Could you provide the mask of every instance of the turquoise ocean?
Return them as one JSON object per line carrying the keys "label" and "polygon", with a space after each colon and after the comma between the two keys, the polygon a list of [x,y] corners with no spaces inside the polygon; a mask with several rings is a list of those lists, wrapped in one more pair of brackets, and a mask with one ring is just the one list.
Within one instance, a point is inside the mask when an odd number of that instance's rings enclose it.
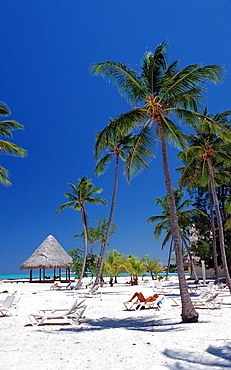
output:
{"label": "turquoise ocean", "polygon": [[[18,273],[16,274],[0,274],[0,280],[8,280],[6,279],[12,280],[25,279],[29,279],[29,273]],[[39,274],[36,274],[36,272],[33,273],[33,278],[39,278]],[[177,273],[170,273],[169,276],[177,276]],[[161,272],[163,273],[159,273],[158,276],[165,276],[165,273]],[[118,276],[128,276],[129,278],[129,274],[122,274]],[[75,278],[75,274],[71,274],[71,278]],[[150,276],[149,272],[148,274],[147,272],[146,276]],[[51,276],[53,276],[52,273]],[[187,272],[186,274],[188,274]]]}

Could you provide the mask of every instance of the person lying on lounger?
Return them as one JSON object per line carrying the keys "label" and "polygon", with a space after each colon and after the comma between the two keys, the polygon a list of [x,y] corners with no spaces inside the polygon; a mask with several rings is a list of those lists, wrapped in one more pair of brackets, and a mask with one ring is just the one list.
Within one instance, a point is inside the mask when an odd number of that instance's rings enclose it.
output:
{"label": "person lying on lounger", "polygon": [[141,292],[136,292],[133,296],[128,302],[133,302],[131,301],[135,298],[137,298],[137,301],[135,302],[142,302],[146,303],[148,302],[152,302],[156,300],[158,296],[159,295],[155,293],[153,296],[150,296],[146,298],[144,296]]}

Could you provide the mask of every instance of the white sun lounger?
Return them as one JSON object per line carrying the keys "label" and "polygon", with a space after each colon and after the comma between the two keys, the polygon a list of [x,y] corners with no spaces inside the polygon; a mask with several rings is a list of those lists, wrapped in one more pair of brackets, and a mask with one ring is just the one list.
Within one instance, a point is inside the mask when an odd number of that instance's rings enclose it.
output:
{"label": "white sun lounger", "polygon": [[204,297],[205,298],[200,298],[193,300],[192,301],[195,308],[206,308],[215,309],[220,308],[223,298],[218,298],[219,293],[212,294],[210,294]]}
{"label": "white sun lounger", "polygon": [[171,293],[172,289],[170,288],[172,287],[164,286],[161,281],[155,281],[154,284],[153,290],[155,293],[159,293],[158,292],[163,294],[166,293]]}
{"label": "white sun lounger", "polygon": [[[195,297],[191,297],[191,301],[193,302],[194,300],[194,302],[202,300],[206,297],[207,297],[209,293],[208,292],[206,289],[204,290],[203,290],[199,296]],[[181,302],[181,298],[177,298],[171,297],[172,301],[173,299],[174,304],[171,305],[173,306],[180,306]]]}
{"label": "white sun lounger", "polygon": [[31,322],[33,326],[37,325],[41,325],[45,320],[55,320],[62,319],[66,320],[72,325],[79,324],[80,319],[82,316],[87,306],[82,304],[85,300],[85,299],[78,303],[78,300],[75,300],[74,304],[68,309],[59,309],[61,308],[53,309],[41,309],[36,312],[37,313],[32,313],[28,315]]}
{"label": "white sun lounger", "polygon": [[75,292],[80,295],[79,296],[79,297],[92,298],[97,297],[101,297],[101,293],[98,292],[99,286],[100,285],[96,285],[94,286],[93,286],[88,290],[80,292]]}
{"label": "white sun lounger", "polygon": [[15,299],[15,296],[13,295],[9,296],[8,295],[0,307],[0,314],[3,316],[7,316],[11,315],[10,309],[12,306]]}
{"label": "white sun lounger", "polygon": [[160,310],[163,304],[165,298],[164,295],[159,295],[155,301],[149,302],[123,302],[124,305],[127,310],[139,310],[147,308],[154,308]]}

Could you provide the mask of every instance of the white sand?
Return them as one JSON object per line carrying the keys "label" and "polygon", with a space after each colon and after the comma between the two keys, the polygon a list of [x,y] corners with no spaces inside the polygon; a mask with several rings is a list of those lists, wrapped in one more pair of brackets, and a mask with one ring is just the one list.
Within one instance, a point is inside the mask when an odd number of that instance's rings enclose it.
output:
{"label": "white sand", "polygon": [[[149,309],[138,311],[126,311],[122,303],[129,299],[135,291],[142,291],[145,296],[151,295],[153,291],[151,284],[147,286],[125,286],[120,278],[115,286],[111,287],[107,284],[101,289],[102,298],[87,298],[85,302],[87,306],[82,323],[76,327],[64,323],[43,325],[35,327],[30,324],[28,314],[40,308],[48,308],[69,307],[76,297],[76,293],[66,291],[50,291],[50,284],[28,283],[0,283],[0,292],[7,290],[11,293],[17,291],[16,295],[20,295],[19,308],[16,314],[10,317],[0,317],[1,330],[0,363],[0,370],[59,370],[63,369],[72,370],[108,370],[179,369],[218,369],[231,368],[231,332],[230,328],[231,298],[227,289],[219,294],[224,298],[221,309],[212,310],[208,309],[199,309],[199,323],[181,324],[181,308],[172,306],[173,302],[171,298],[179,296],[177,280],[173,278],[167,283],[173,287],[171,294],[166,294],[165,304],[161,310]],[[0,299],[4,299],[7,294],[1,292]]]}

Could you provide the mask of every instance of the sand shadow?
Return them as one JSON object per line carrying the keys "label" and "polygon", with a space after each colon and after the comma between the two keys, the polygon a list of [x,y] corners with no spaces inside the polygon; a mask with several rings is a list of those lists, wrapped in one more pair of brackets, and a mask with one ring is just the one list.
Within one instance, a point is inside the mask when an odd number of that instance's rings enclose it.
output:
{"label": "sand shadow", "polygon": [[171,369],[175,370],[184,368],[197,369],[206,369],[204,370],[211,369],[231,369],[231,342],[220,346],[216,346],[210,345],[204,352],[200,353],[191,351],[189,352],[184,351],[166,350],[162,353],[167,357],[176,360],[175,365],[171,364],[165,366]]}
{"label": "sand shadow", "polygon": [[[122,328],[126,330],[154,332],[172,332],[170,331],[178,332],[183,331],[188,329],[184,324],[180,322],[167,319],[153,319],[141,317],[117,319],[108,317],[104,317],[99,319],[90,319],[88,318],[84,319],[80,325],[75,327],[67,326],[66,328],[62,327],[58,331],[63,332],[77,331],[92,332],[105,330],[111,329]],[[199,325],[196,322],[195,325]],[[58,332],[54,330],[54,333]]]}

